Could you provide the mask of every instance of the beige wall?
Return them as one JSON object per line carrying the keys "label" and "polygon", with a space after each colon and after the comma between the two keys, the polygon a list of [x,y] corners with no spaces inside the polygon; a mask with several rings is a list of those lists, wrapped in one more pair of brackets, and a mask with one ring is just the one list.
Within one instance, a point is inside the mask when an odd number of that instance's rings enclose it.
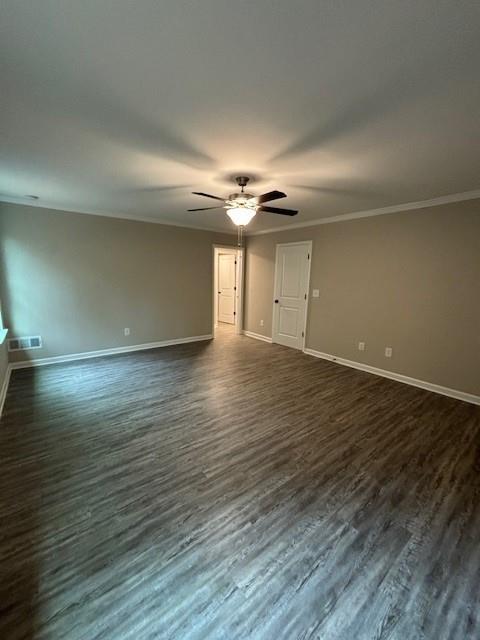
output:
{"label": "beige wall", "polygon": [[[320,289],[320,299],[309,298],[306,347],[480,396],[480,201],[476,200],[426,209],[329,224],[271,234],[249,237],[247,243],[245,329],[271,337],[275,244],[281,242],[313,240],[313,250],[310,289]],[[393,347],[393,359],[384,358],[385,345]],[[366,352],[360,352],[357,347],[359,341],[366,341]]]}
{"label": "beige wall", "polygon": [[[480,200],[422,210],[323,225],[248,238],[246,261],[245,329],[271,337],[275,244],[281,242],[313,240],[311,287],[320,289],[320,299],[310,298],[307,328],[307,347],[474,394],[480,394]],[[51,356],[211,333],[212,321],[212,243],[235,244],[235,237],[174,227],[14,205],[0,205],[1,270],[0,295],[10,336],[40,334],[44,339],[44,349],[16,354],[16,359]],[[394,347],[393,359],[384,358],[384,346]],[[358,352],[357,342],[366,341],[366,352]],[[124,326],[132,330],[128,339],[123,334]],[[0,349],[0,377],[2,370],[2,353]]]}
{"label": "beige wall", "polygon": [[[40,334],[43,339],[44,349],[11,354],[13,360],[54,356],[184,337],[210,334],[212,329],[212,246],[214,242],[235,244],[235,236],[114,218],[54,211],[26,206],[1,204],[0,209],[0,242],[2,262],[0,292],[3,303],[5,324],[10,330],[10,337]],[[132,329],[129,337],[124,336],[124,327]]]}

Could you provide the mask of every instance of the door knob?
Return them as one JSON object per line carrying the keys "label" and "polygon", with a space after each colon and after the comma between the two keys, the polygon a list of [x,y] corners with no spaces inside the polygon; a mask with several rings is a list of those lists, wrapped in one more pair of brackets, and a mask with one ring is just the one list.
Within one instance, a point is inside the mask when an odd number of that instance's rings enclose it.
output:
{"label": "door knob", "polygon": [[276,304],[280,303],[279,302],[278,298],[277,300],[276,298],[274,302],[276,303],[274,304]]}

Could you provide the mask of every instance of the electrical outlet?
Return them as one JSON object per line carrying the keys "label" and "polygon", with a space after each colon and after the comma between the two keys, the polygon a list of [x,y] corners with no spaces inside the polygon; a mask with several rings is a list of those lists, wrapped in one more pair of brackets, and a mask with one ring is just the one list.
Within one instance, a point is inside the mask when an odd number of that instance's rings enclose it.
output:
{"label": "electrical outlet", "polygon": [[130,328],[124,328],[124,334],[125,336],[129,336],[130,334]]}
{"label": "electrical outlet", "polygon": [[386,347],[385,350],[385,357],[390,358],[391,358],[393,354],[393,350],[392,347]]}
{"label": "electrical outlet", "polygon": [[263,327],[264,325],[264,320],[262,320],[264,319],[260,320],[260,326]]}
{"label": "electrical outlet", "polygon": [[358,345],[358,350],[361,351],[365,351],[365,342],[359,342]]}

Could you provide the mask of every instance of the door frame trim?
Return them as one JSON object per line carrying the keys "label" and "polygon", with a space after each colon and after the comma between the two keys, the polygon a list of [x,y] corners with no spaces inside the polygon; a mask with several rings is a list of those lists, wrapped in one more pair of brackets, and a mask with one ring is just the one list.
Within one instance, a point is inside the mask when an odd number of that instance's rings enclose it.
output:
{"label": "door frame trim", "polygon": [[308,261],[307,280],[307,297],[305,306],[305,310],[302,345],[300,350],[304,350],[305,348],[307,332],[307,324],[310,294],[310,284],[311,266],[313,254],[312,250],[313,244],[312,240],[304,240],[306,241],[301,241],[286,243],[277,243],[275,251],[274,274],[274,285],[272,305],[272,342],[276,343],[274,339],[275,319],[275,298],[277,286],[277,272],[276,268],[277,264],[278,251],[279,247],[306,245],[308,248],[310,257]]}
{"label": "door frame trim", "polygon": [[212,246],[212,333],[215,337],[215,331],[218,325],[217,312],[218,271],[218,263],[217,258],[218,254],[223,252],[235,254],[237,259],[236,283],[237,289],[236,310],[234,328],[235,326],[235,334],[240,335],[243,333],[243,310],[244,290],[245,248],[239,246],[214,243]]}

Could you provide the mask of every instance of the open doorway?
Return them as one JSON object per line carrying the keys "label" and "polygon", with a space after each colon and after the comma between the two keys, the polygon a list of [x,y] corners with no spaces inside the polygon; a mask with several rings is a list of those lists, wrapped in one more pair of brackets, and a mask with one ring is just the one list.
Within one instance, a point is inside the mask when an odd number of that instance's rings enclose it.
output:
{"label": "open doorway", "polygon": [[240,247],[235,247],[219,245],[214,245],[213,250],[213,335],[219,327],[227,328],[231,327],[236,334],[242,334],[243,300],[243,279],[244,249]]}

